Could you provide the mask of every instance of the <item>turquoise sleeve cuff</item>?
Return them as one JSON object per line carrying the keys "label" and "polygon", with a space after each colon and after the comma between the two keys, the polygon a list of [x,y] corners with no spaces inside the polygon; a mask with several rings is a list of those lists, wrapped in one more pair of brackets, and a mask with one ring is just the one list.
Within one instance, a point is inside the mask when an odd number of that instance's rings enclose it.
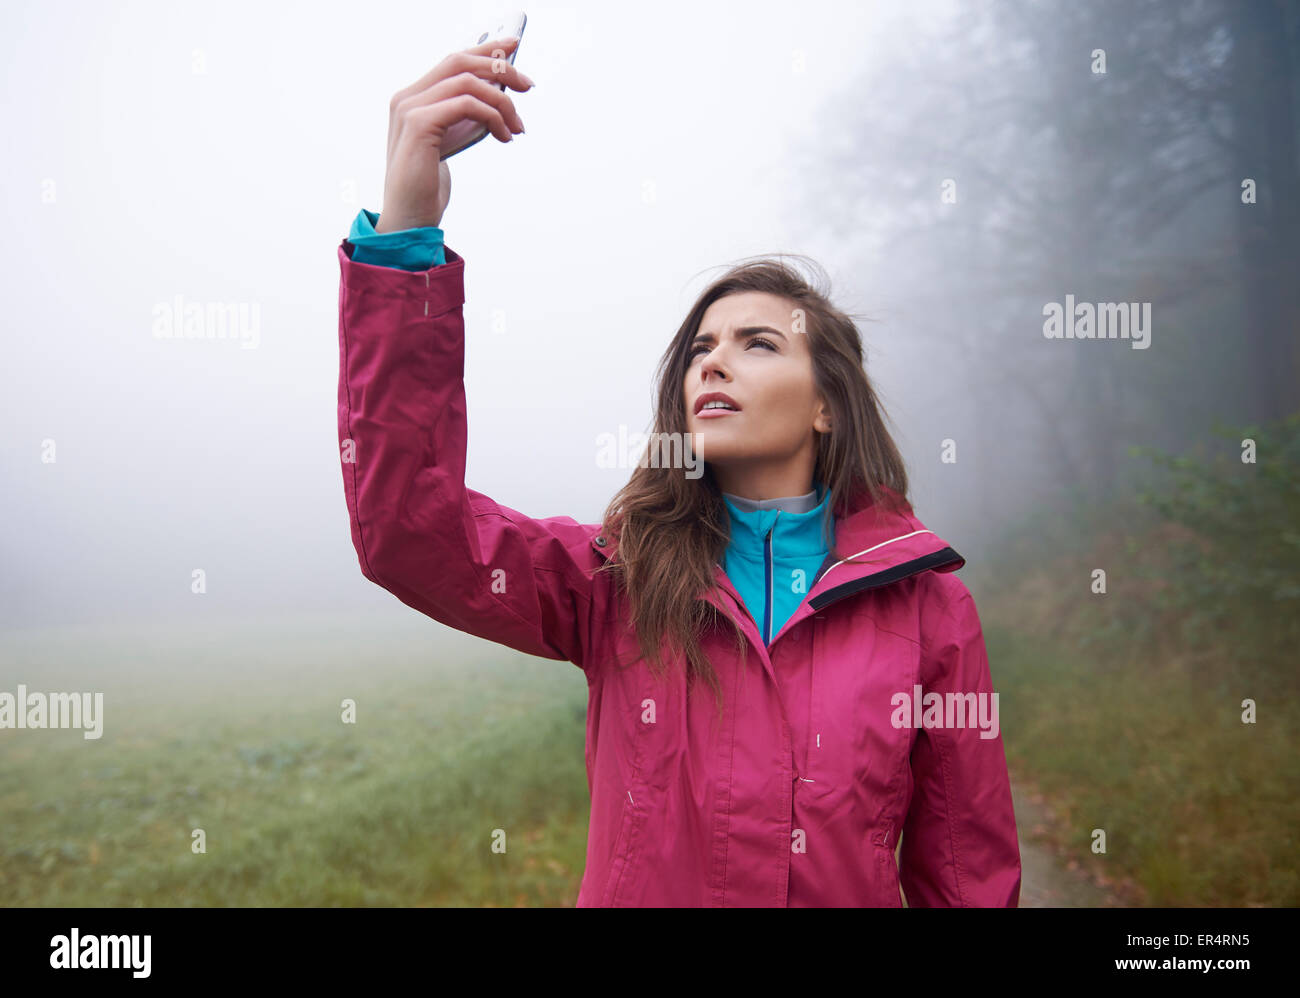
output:
{"label": "turquoise sleeve cuff", "polygon": [[351,258],[356,262],[411,271],[421,271],[446,263],[442,228],[432,226],[413,228],[378,234],[373,227],[379,218],[378,214],[362,209],[354,219],[347,239],[355,248]]}

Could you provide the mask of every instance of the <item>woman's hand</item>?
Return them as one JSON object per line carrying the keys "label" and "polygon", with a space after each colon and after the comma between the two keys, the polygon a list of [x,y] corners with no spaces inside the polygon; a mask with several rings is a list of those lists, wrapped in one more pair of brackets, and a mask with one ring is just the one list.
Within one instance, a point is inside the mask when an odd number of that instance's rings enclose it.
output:
{"label": "woman's hand", "polygon": [[481,122],[499,141],[506,142],[525,129],[510,97],[495,84],[504,82],[509,89],[526,92],[534,83],[505,59],[519,40],[513,38],[486,42],[449,55],[416,83],[397,92],[391,99],[383,207],[375,231],[379,233],[440,224],[450,196],[450,174],[447,164],[441,161],[441,150],[452,128],[472,127],[471,121]]}

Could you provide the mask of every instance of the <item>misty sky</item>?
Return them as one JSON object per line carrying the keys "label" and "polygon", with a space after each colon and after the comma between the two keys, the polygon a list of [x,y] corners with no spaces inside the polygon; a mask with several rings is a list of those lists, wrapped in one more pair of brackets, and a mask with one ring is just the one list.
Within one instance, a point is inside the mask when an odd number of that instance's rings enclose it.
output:
{"label": "misty sky", "polygon": [[[3,627],[376,608],[411,613],[361,576],[350,537],[336,448],[338,246],[359,207],[381,210],[388,98],[497,20],[502,7],[476,3],[77,3],[12,5],[6,9],[3,201],[7,229],[5,430],[0,436],[5,512],[0,618]],[[821,192],[826,217],[837,213],[837,175],[810,175],[795,154],[817,146],[852,148],[843,121],[846,81],[910,42],[919,5],[755,4],[658,3],[638,9],[595,3],[533,3],[517,63],[539,86],[515,98],[528,130],[508,146],[489,138],[451,161],[454,194],[443,224],[448,245],[466,259],[467,392],[470,420],[467,484],[524,513],[594,522],[631,470],[597,467],[597,436],[649,428],[653,367],[694,298],[720,266],[754,253],[805,252],[825,265],[842,308],[883,313],[884,325],[868,329],[869,371],[883,393],[914,478],[917,514],[961,550],[943,515],[961,500],[928,485],[936,460],[928,437],[922,452],[908,418],[952,395],[961,373],[908,343],[906,311],[888,292],[902,281],[887,255],[867,268],[872,231],[835,236],[806,208],[809,192]],[[255,349],[235,341],[156,338],[155,306],[184,302],[237,303],[261,317]],[[192,569],[206,570],[207,594],[190,593]],[[42,462],[44,441],[54,441],[56,462]]]}

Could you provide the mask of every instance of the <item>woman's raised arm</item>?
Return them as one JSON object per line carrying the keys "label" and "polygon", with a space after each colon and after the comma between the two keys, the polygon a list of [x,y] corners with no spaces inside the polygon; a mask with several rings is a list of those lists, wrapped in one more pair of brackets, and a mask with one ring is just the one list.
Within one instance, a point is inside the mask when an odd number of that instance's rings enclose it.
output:
{"label": "woman's raised arm", "polygon": [[[417,272],[356,262],[346,239],[340,247],[338,428],[344,485],[353,541],[363,574],[410,606],[450,626],[541,657],[572,661],[585,669],[589,663],[592,577],[602,558],[590,547],[591,530],[568,517],[531,519],[464,486],[467,426],[464,384],[464,259],[447,247],[445,263]],[[446,166],[436,145],[449,127],[466,116],[481,119],[502,142],[519,118],[504,93],[486,81],[495,67],[516,90],[532,85],[507,62],[484,54],[500,43],[488,43],[449,57],[420,82],[394,96],[391,110],[384,208],[375,231],[438,225],[447,202]]]}

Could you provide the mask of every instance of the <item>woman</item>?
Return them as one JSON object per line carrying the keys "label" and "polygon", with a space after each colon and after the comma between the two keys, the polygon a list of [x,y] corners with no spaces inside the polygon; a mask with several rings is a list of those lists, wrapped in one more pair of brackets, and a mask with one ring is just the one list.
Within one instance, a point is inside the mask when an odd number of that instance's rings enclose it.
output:
{"label": "woman", "polygon": [[1016,906],[1021,869],[1009,783],[980,624],[970,593],[953,573],[964,559],[911,514],[904,467],[863,370],[861,340],[852,322],[790,268],[772,260],[736,267],[703,292],[669,346],[661,363],[656,433],[685,435],[705,472],[647,462],[614,499],[600,524],[581,525],[568,517],[532,519],[465,486],[463,258],[442,245],[441,221],[451,183],[439,150],[451,125],[477,119],[503,143],[524,129],[510,97],[489,80],[523,92],[533,83],[492,51],[512,43],[489,42],[452,55],[392,100],[383,212],[361,212],[341,247],[339,429],[352,534],[363,575],[437,621],[530,654],[577,664],[589,683],[586,760],[593,807],[579,906],[901,906],[900,885],[909,906]]}

